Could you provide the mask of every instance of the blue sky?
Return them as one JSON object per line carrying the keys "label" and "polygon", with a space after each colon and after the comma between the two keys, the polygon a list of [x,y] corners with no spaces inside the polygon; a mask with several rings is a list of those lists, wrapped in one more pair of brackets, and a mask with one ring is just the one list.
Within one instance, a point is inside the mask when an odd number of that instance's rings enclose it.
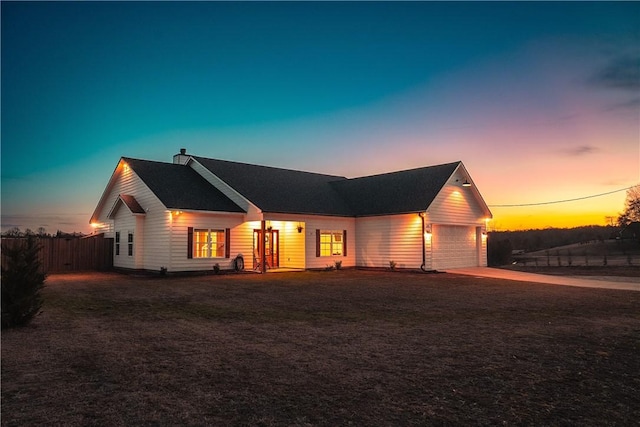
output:
{"label": "blue sky", "polygon": [[[89,232],[88,220],[120,156],[166,161],[182,147],[201,156],[337,174],[350,177],[463,160],[488,204],[530,203],[579,197],[622,189],[640,182],[640,3],[467,3],[451,2],[366,3],[76,2],[2,2],[2,230],[12,227]],[[623,209],[624,191],[606,197],[536,209],[494,208],[495,228],[520,228],[604,223],[604,217]]]}

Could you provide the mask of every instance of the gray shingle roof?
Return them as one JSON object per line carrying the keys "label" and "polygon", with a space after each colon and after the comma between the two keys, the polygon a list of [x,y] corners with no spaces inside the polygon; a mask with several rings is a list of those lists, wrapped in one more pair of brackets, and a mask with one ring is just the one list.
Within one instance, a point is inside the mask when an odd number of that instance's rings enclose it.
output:
{"label": "gray shingle roof", "polygon": [[[264,212],[345,216],[368,216],[420,212],[427,209],[461,162],[452,163],[358,178],[348,179],[344,177],[198,157],[193,158]],[[176,164],[128,158],[123,158],[141,179],[168,209],[213,211],[218,212],[245,212],[241,208],[202,177],[192,167]],[[135,199],[129,201],[122,199],[132,212],[143,210]]]}
{"label": "gray shingle roof", "polygon": [[344,216],[364,216],[418,212],[426,210],[451,175],[460,164],[459,162],[351,179],[339,176],[327,175],[192,156],[194,159],[265,212],[318,214]]}
{"label": "gray shingle roof", "polygon": [[418,212],[426,210],[461,162],[452,163],[401,171],[332,182],[331,184],[348,203],[355,216],[367,216]]}
{"label": "gray shingle roof", "polygon": [[225,212],[244,212],[243,210],[191,168],[176,164],[128,158],[123,159],[168,209],[216,211]]}
{"label": "gray shingle roof", "polygon": [[353,216],[352,209],[330,183],[347,179],[345,177],[329,175],[227,161],[193,156],[195,160],[238,192],[264,212],[309,214],[347,216]]}
{"label": "gray shingle roof", "polygon": [[121,194],[120,196],[119,194],[119,199],[124,203],[133,214],[144,214],[146,213],[144,209],[143,209],[135,198],[134,196],[130,195]]}

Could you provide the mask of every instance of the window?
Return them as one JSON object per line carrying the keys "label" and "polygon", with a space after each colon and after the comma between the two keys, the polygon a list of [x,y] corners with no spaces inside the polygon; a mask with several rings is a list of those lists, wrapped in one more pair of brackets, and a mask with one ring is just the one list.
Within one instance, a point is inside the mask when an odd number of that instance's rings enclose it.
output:
{"label": "window", "polygon": [[128,246],[128,256],[133,256],[133,233],[134,232],[130,231],[128,233],[128,240],[127,238]]}
{"label": "window", "polygon": [[119,255],[120,253],[120,232],[118,231],[116,231],[115,236],[115,255]]}
{"label": "window", "polygon": [[193,232],[193,258],[199,258],[225,257],[225,230],[201,229],[195,229]]}
{"label": "window", "polygon": [[339,231],[331,230],[333,231],[320,230],[319,233],[319,256],[340,256],[344,255],[344,239],[345,231]]}

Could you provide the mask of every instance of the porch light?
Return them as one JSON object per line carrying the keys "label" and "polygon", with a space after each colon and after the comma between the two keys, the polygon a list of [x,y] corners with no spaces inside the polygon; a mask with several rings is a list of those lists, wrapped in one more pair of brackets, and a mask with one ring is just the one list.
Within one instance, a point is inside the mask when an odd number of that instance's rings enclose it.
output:
{"label": "porch light", "polygon": [[465,180],[462,184],[463,187],[470,187],[471,185],[471,184],[466,178]]}

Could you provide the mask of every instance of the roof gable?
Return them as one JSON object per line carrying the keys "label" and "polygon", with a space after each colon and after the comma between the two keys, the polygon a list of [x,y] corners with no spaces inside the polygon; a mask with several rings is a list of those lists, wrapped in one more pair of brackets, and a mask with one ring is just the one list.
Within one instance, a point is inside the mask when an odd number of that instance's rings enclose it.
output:
{"label": "roof gable", "polygon": [[217,189],[209,184],[202,176],[189,167],[175,164],[128,158],[122,158],[130,167],[168,209],[196,210],[230,212],[245,212]]}
{"label": "roof gable", "polygon": [[113,218],[121,205],[125,205],[133,215],[145,215],[146,212],[137,201],[134,196],[130,195],[124,195],[120,194],[106,217]]}

